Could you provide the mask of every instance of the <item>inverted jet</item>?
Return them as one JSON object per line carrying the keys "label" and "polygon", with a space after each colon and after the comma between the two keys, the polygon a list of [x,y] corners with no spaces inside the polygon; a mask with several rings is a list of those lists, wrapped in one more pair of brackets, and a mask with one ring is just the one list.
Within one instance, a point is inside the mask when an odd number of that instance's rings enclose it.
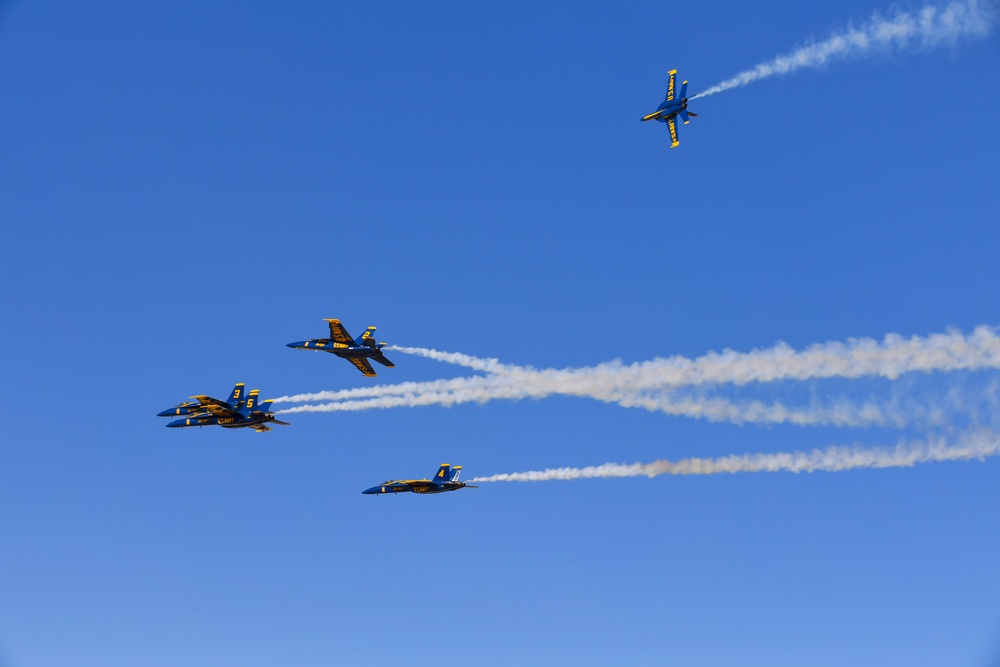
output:
{"label": "inverted jet", "polygon": [[695,113],[687,111],[688,100],[686,96],[688,81],[683,81],[681,87],[679,96],[675,94],[675,82],[677,69],[669,71],[669,81],[665,99],[659,106],[655,112],[643,116],[640,120],[644,122],[651,120],[667,124],[671,139],[671,148],[679,146],[679,138],[676,118],[680,117],[684,124],[689,124],[689,117],[698,117]]}

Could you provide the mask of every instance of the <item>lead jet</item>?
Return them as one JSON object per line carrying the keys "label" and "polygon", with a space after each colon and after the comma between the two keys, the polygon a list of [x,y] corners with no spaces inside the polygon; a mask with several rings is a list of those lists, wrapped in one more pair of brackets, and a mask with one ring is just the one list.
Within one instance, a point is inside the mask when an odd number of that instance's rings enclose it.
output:
{"label": "lead jet", "polygon": [[185,418],[174,420],[166,425],[171,428],[181,428],[199,426],[220,426],[224,428],[250,428],[257,432],[265,432],[271,430],[267,424],[290,425],[287,423],[276,419],[274,414],[270,412],[271,400],[259,403],[259,390],[250,390],[245,402],[238,407],[224,401],[203,395],[192,396],[196,401],[192,410],[200,408],[201,412]]}
{"label": "lead jet", "polygon": [[671,141],[671,148],[679,146],[679,138],[676,118],[680,116],[684,124],[689,124],[689,117],[698,117],[695,113],[687,111],[688,100],[686,96],[688,81],[683,81],[681,87],[679,98],[675,95],[675,82],[677,69],[669,71],[669,78],[668,87],[665,99],[655,111],[642,117],[641,121],[655,120],[666,124],[669,130]]}
{"label": "lead jet", "polygon": [[463,488],[479,488],[474,486],[458,481],[462,466],[452,466],[446,463],[441,465],[433,480],[388,480],[377,486],[372,487],[362,492],[363,494],[378,495],[392,493],[410,492],[420,494],[431,494],[457,490]]}
{"label": "lead jet", "polygon": [[[183,402],[174,407],[160,412],[157,416],[165,417],[174,416],[183,416],[198,415],[206,413],[206,409],[199,400]],[[244,383],[237,383],[224,403],[232,408],[238,410],[244,405],[246,400]],[[209,397],[204,397],[213,401],[218,401]]]}
{"label": "lead jet", "polygon": [[386,343],[376,343],[373,335],[376,330],[376,326],[369,326],[358,342],[354,340],[338,319],[324,319],[329,323],[330,337],[290,343],[286,347],[301,349],[327,352],[348,360],[367,377],[377,376],[368,359],[373,360],[387,367],[394,367],[393,363],[386,358],[380,350]]}

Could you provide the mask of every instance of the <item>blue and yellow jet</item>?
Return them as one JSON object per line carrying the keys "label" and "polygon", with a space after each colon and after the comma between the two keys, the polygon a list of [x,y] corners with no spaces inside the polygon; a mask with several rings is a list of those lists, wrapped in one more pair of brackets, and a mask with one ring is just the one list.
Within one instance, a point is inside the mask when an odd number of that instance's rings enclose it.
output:
{"label": "blue and yellow jet", "polygon": [[685,125],[689,123],[689,117],[698,117],[695,113],[687,111],[688,100],[686,96],[688,81],[682,81],[679,97],[675,94],[675,83],[677,70],[670,70],[669,75],[669,82],[665,99],[660,105],[655,112],[642,117],[641,121],[655,120],[666,124],[669,130],[672,148],[679,146],[679,138],[676,119],[679,115]]}
{"label": "blue and yellow jet", "polygon": [[462,466],[452,466],[446,463],[441,465],[433,480],[388,480],[377,486],[372,487],[362,492],[364,494],[378,495],[391,493],[410,492],[420,494],[433,494],[457,490],[463,488],[479,488],[459,481],[458,480]]}
{"label": "blue and yellow jet", "polygon": [[[206,410],[202,403],[196,400],[183,402],[174,407],[160,412],[157,416],[165,417],[174,416],[186,416],[204,414]],[[225,403],[233,409],[238,410],[246,403],[245,387],[244,383],[237,383]],[[215,402],[218,399],[210,399]]]}
{"label": "blue and yellow jet", "polygon": [[286,344],[290,348],[321,351],[327,352],[348,360],[366,376],[372,377],[377,376],[368,359],[373,360],[387,367],[394,367],[393,363],[384,356],[380,349],[387,343],[376,343],[373,335],[376,330],[376,326],[369,326],[359,341],[355,341],[346,330],[338,319],[324,319],[329,323],[330,337],[296,342]]}
{"label": "blue and yellow jet", "polygon": [[224,428],[250,428],[257,432],[265,432],[271,430],[267,424],[290,425],[287,423],[276,419],[270,408],[272,401],[259,402],[259,390],[251,390],[244,400],[240,400],[244,387],[242,383],[237,385],[227,402],[204,395],[191,396],[195,401],[183,403],[179,406],[161,412],[158,416],[172,416],[176,414],[189,415],[184,418],[175,420],[165,426],[172,428],[181,428],[199,426],[220,426]]}

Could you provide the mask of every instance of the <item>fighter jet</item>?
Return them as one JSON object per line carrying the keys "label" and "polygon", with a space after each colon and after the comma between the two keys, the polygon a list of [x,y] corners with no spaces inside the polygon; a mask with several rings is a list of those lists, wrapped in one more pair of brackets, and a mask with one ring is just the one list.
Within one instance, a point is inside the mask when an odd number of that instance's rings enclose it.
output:
{"label": "fighter jet", "polygon": [[687,111],[688,100],[686,96],[688,81],[682,81],[679,99],[675,96],[675,82],[677,70],[670,70],[668,87],[665,99],[655,111],[642,117],[641,121],[655,120],[666,124],[669,130],[671,141],[671,148],[679,146],[679,138],[676,120],[678,115],[685,125],[689,123],[689,117],[698,117],[695,113]]}
{"label": "fighter jet", "polygon": [[[174,416],[182,416],[197,415],[206,413],[206,409],[198,400],[183,402],[172,408],[160,412],[157,416],[165,417]],[[234,409],[239,410],[245,403],[245,387],[244,383],[237,383],[225,403]],[[217,399],[210,399],[214,401]]]}
{"label": "fighter jet", "polygon": [[362,492],[364,494],[378,495],[391,493],[410,492],[420,494],[433,494],[457,490],[463,488],[479,488],[458,481],[459,476],[462,466],[452,466],[446,463],[441,465],[433,480],[388,480],[377,486],[372,487]]}
{"label": "fighter jet", "polygon": [[[250,390],[245,402],[238,407],[230,403],[204,395],[192,396],[202,411],[185,418],[174,420],[166,425],[171,428],[218,425],[224,428],[250,428],[257,432],[265,432],[271,430],[267,424],[290,425],[287,423],[276,419],[274,414],[270,412],[271,400],[258,403],[259,390]],[[185,406],[185,409],[193,410],[198,408]]]}
{"label": "fighter jet", "polygon": [[393,363],[384,356],[380,349],[387,343],[376,343],[373,335],[377,327],[369,326],[359,341],[355,341],[346,330],[338,319],[324,319],[329,323],[330,337],[290,343],[286,347],[327,352],[348,360],[366,376],[372,377],[377,376],[368,360],[371,359],[387,367],[394,367]]}

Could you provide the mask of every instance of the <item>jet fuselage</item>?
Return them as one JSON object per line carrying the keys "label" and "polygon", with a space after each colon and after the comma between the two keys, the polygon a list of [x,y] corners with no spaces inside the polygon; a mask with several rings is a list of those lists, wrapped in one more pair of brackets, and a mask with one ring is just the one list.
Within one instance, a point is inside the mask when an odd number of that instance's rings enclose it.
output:
{"label": "jet fuselage", "polygon": [[676,117],[680,112],[687,109],[688,101],[687,97],[675,102],[665,103],[656,111],[641,118],[641,121],[655,120],[659,122],[667,122],[668,119]]}
{"label": "jet fuselage", "polygon": [[388,481],[380,485],[372,487],[362,492],[364,494],[377,494],[400,493],[410,492],[421,494],[427,494],[440,493],[457,490],[466,486],[464,482],[446,482],[440,483],[424,480],[416,481]]}
{"label": "jet fuselage", "polygon": [[240,415],[224,416],[204,415],[175,420],[165,426],[172,428],[181,428],[197,426],[211,426],[216,425],[226,428],[242,428],[259,426],[275,420],[274,416],[270,414],[261,414],[248,417]]}
{"label": "jet fuselage", "polygon": [[311,340],[290,343],[285,346],[291,348],[327,352],[342,358],[359,357],[365,357],[369,358],[381,355],[380,350],[376,347],[365,345],[349,345],[345,343],[340,343],[327,339],[315,339]]}

